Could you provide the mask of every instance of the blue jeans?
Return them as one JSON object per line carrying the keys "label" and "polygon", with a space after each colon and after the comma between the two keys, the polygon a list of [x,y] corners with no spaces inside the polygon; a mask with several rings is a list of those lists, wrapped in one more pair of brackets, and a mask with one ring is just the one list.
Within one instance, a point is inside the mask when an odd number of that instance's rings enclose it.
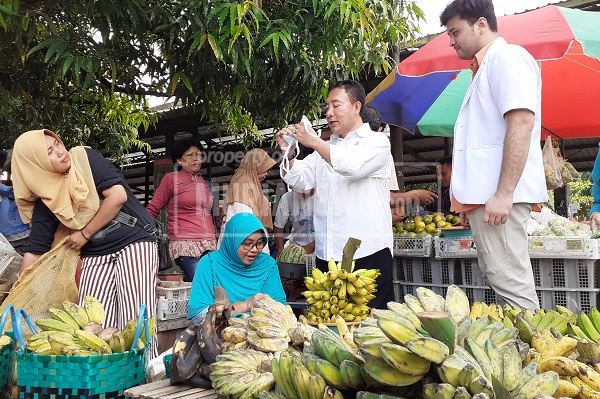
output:
{"label": "blue jeans", "polygon": [[183,272],[184,276],[184,282],[192,282],[195,274],[198,263],[200,258],[193,257],[187,256],[181,256],[176,259],[175,262],[180,268]]}

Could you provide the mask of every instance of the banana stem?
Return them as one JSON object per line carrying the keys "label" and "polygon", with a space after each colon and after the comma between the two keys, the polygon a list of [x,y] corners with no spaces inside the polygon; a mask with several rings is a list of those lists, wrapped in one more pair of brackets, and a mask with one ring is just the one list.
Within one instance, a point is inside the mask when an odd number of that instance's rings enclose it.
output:
{"label": "banana stem", "polygon": [[457,342],[457,326],[451,314],[446,312],[435,312],[432,311],[428,312],[419,312],[417,315],[423,327],[431,336],[447,345],[451,355],[454,351],[454,349]]}

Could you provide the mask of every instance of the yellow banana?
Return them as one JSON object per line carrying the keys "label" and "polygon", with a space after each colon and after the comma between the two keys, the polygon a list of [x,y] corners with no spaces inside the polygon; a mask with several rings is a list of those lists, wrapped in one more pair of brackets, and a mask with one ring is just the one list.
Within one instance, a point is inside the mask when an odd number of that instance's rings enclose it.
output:
{"label": "yellow banana", "polygon": [[109,344],[95,335],[81,330],[75,330],[75,335],[82,340],[84,344],[91,348],[92,350],[97,351],[103,354],[110,354],[111,350]]}
{"label": "yellow banana", "polygon": [[81,327],[85,326],[90,320],[85,308],[75,303],[68,301],[63,301],[62,305],[64,309],[79,325]]}
{"label": "yellow banana", "polygon": [[99,324],[103,324],[105,316],[105,311],[103,305],[93,296],[88,295],[84,297],[84,308],[87,314],[90,321],[98,322]]}

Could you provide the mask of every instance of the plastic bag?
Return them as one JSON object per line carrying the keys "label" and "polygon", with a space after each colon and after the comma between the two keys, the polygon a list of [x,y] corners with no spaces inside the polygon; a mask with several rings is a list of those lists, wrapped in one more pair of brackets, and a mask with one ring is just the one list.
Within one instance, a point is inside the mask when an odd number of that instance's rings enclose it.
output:
{"label": "plastic bag", "polygon": [[173,267],[173,261],[171,258],[169,250],[169,238],[167,233],[167,229],[165,224],[155,219],[155,221],[157,228],[157,237],[159,265],[159,271],[167,270]]}
{"label": "plastic bag", "polygon": [[546,185],[548,190],[556,189],[563,186],[564,183],[562,179],[561,169],[562,167],[558,154],[558,149],[554,148],[550,135],[546,140],[542,151],[543,153],[543,158],[544,172],[546,180]]}

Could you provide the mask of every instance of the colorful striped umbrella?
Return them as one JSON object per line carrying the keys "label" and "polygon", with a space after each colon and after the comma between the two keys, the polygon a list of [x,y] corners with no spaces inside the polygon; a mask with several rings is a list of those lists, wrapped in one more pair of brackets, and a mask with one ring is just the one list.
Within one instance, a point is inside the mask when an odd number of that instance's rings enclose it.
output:
{"label": "colorful striped umbrella", "polygon": [[[539,63],[542,71],[542,125],[548,130],[564,138],[598,137],[600,133],[600,12],[589,12],[550,5],[533,11],[515,15],[498,17],[498,33],[509,42],[521,45],[529,51]],[[452,136],[454,124],[472,75],[468,67],[470,61],[460,60],[453,48],[449,46],[449,36],[444,32],[397,65],[396,71],[384,79],[367,97],[367,103],[380,111],[384,122],[403,127],[409,131],[431,136]]]}

